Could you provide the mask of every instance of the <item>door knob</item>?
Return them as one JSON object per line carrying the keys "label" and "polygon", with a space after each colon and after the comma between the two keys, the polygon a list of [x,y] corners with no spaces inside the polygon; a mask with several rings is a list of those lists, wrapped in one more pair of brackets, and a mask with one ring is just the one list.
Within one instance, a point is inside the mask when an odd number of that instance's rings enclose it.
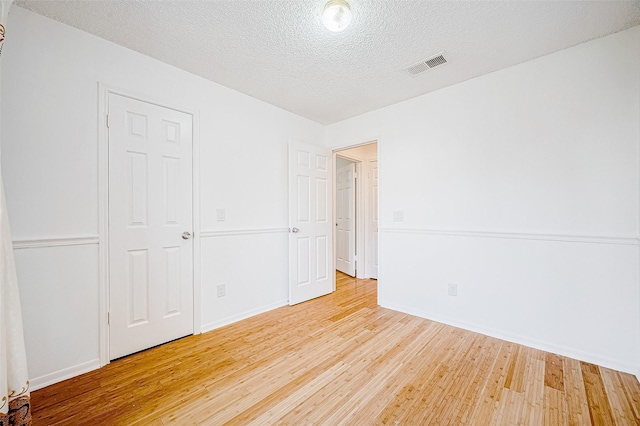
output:
{"label": "door knob", "polygon": [[298,233],[299,231],[299,229],[295,227],[294,226],[291,230],[292,233]]}
{"label": "door knob", "polygon": [[190,239],[192,236],[190,232],[186,231],[182,233],[182,238],[186,240]]}

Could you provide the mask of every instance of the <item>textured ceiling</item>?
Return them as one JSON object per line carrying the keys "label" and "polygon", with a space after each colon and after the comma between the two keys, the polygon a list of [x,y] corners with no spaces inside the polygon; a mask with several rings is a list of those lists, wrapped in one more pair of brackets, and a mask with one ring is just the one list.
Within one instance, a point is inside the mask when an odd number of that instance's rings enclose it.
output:
{"label": "textured ceiling", "polygon": [[[237,0],[197,1],[175,0],[152,1],[112,0],[63,1],[57,0],[16,0],[18,5],[165,62],[323,124],[329,124],[590,40],[640,24],[640,1],[459,1],[349,0],[353,14],[352,24],[342,33],[331,33],[321,25],[320,16],[326,0]],[[448,63],[413,78],[403,68],[443,50]]]}

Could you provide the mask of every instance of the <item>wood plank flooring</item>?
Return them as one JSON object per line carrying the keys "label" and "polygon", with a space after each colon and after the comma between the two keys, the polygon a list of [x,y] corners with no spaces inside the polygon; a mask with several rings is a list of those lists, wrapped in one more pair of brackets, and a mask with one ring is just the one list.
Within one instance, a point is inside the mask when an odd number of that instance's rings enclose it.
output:
{"label": "wood plank flooring", "polygon": [[634,376],[378,307],[376,303],[376,280],[356,280],[339,273],[336,293],[292,307],[285,307],[200,335],[188,337],[120,359],[100,369],[32,393],[34,425],[161,425],[178,424],[217,425],[595,425],[640,425],[640,385]]}

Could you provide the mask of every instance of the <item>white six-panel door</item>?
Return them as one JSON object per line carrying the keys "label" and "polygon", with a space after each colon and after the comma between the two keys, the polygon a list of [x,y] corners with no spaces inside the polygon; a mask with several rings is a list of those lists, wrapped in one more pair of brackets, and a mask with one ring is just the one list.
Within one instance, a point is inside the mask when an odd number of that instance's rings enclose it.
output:
{"label": "white six-panel door", "polygon": [[193,249],[191,235],[192,231],[192,115],[115,94],[109,94],[108,130],[109,138],[109,343],[110,360],[193,333]]}
{"label": "white six-panel door", "polygon": [[355,243],[356,239],[355,224],[355,163],[350,163],[337,169],[336,174],[336,264],[336,269],[350,276],[355,276]]}
{"label": "white six-panel door", "polygon": [[289,303],[292,305],[333,292],[334,275],[332,245],[332,196],[331,153],[326,149],[320,147],[294,142],[289,143]]}

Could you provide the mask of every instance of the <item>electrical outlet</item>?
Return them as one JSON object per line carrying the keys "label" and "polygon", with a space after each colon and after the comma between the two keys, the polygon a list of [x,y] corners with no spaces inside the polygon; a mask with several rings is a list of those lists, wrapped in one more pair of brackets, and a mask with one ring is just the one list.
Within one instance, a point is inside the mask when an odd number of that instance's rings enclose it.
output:
{"label": "electrical outlet", "polygon": [[393,222],[404,222],[404,211],[393,211]]}
{"label": "electrical outlet", "polygon": [[448,283],[448,295],[451,296],[457,296],[457,284]]}
{"label": "electrical outlet", "polygon": [[218,222],[219,222],[225,221],[226,217],[225,219],[226,214],[225,213],[225,209],[216,209],[216,217]]}
{"label": "electrical outlet", "polygon": [[225,284],[219,284],[221,285],[217,285],[217,297],[224,297],[226,292],[226,288]]}

